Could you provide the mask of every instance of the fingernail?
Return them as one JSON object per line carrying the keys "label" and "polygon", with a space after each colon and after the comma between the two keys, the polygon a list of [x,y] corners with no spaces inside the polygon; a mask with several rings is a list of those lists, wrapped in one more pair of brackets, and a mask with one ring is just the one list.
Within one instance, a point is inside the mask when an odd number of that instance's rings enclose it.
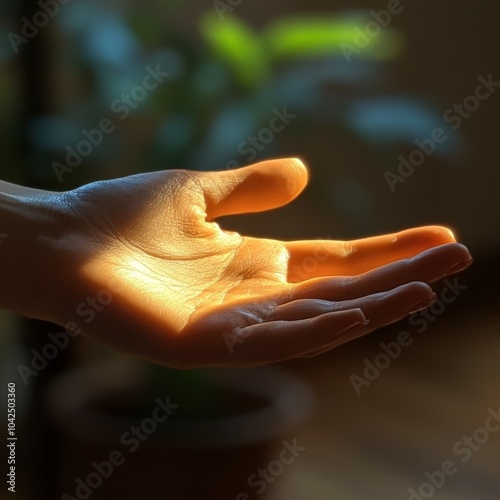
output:
{"label": "fingernail", "polygon": [[407,314],[412,314],[420,311],[427,308],[428,307],[433,303],[436,298],[436,294],[434,292],[431,297],[427,299],[423,300],[420,300],[410,307],[410,312]]}
{"label": "fingernail", "polygon": [[462,261],[458,263],[453,264],[452,266],[447,269],[447,273],[450,274],[462,271],[466,268],[471,264],[473,259],[471,257],[470,259],[466,261]]}
{"label": "fingernail", "polygon": [[342,335],[354,329],[359,327],[368,325],[370,322],[370,320],[365,318],[366,319],[358,321],[354,323],[353,323],[344,329],[339,332],[338,331],[338,335]]}

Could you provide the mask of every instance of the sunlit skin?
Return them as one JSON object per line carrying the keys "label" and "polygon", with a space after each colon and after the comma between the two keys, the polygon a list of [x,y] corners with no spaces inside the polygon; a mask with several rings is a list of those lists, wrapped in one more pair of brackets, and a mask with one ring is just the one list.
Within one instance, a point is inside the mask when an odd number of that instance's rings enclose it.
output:
{"label": "sunlit skin", "polygon": [[[236,170],[213,172],[174,170],[149,173],[90,184],[70,192],[50,193],[3,185],[9,199],[31,204],[37,217],[30,217],[28,234],[17,235],[38,259],[10,279],[14,290],[25,298],[16,302],[2,292],[0,306],[33,317],[46,319],[63,326],[75,320],[87,334],[124,351],[174,367],[254,365],[321,353],[400,319],[431,304],[435,296],[429,284],[468,266],[472,260],[465,246],[456,243],[452,232],[443,227],[433,226],[411,229],[400,233],[346,242],[325,240],[288,242],[244,236],[221,229],[215,219],[225,215],[264,211],[287,204],[300,194],[308,182],[307,170],[298,159],[272,160]],[[111,291],[113,302],[102,307],[88,325],[76,313],[77,305],[102,290]],[[16,260],[16,233],[14,228],[0,250]],[[30,282],[29,290],[17,284]],[[38,231],[43,237],[32,237]]]}

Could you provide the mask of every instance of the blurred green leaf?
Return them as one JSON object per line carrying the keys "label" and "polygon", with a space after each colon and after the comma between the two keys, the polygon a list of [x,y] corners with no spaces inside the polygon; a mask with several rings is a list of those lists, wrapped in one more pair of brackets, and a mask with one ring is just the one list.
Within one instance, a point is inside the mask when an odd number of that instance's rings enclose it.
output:
{"label": "blurred green leaf", "polygon": [[128,18],[128,23],[134,34],[143,42],[150,44],[156,44],[164,38],[165,28],[159,20],[145,10],[137,10]]}
{"label": "blurred green leaf", "polygon": [[211,13],[202,17],[200,27],[201,33],[207,44],[217,57],[224,61],[231,69],[238,81],[247,86],[253,86],[265,80],[268,75],[268,59],[258,36],[252,32],[249,26],[235,16],[227,14],[222,22],[215,14]]}
{"label": "blurred green leaf", "polygon": [[327,19],[315,17],[303,18],[290,18],[273,23],[265,32],[264,39],[268,53],[272,59],[285,59],[316,55],[344,55],[345,51],[352,51],[353,55],[376,59],[385,59],[392,58],[399,54],[402,48],[402,39],[395,30],[380,28],[380,32],[374,36],[364,33],[364,27],[371,18],[366,15],[347,18],[333,18]]}

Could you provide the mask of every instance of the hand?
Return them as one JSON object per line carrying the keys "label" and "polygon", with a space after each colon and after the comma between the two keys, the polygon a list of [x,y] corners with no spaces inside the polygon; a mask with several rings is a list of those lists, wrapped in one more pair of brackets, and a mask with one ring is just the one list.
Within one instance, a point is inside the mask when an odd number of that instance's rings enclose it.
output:
{"label": "hand", "polygon": [[431,304],[435,296],[428,284],[468,266],[472,259],[465,247],[456,243],[451,232],[443,227],[422,227],[395,234],[349,242],[333,241],[304,241],[288,242],[248,237],[222,230],[214,220],[224,215],[263,211],[287,204],[301,192],[307,183],[307,171],[299,160],[274,160],[231,171],[201,172],[176,170],[150,173],[90,184],[63,194],[65,211],[50,252],[56,256],[51,276],[54,292],[60,299],[47,318],[62,325],[75,320],[75,307],[104,289],[112,294],[112,302],[100,308],[88,325],[82,325],[88,334],[117,348],[174,367],[190,367],[220,365],[255,365],[323,352],[402,318]]}

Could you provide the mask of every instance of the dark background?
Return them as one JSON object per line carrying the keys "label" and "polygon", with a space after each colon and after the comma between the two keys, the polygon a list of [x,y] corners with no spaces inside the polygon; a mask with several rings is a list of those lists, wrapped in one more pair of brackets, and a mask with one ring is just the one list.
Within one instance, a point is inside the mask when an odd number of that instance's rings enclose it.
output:
{"label": "dark background", "polygon": [[[419,487],[426,471],[436,471],[445,460],[454,459],[453,444],[482,426],[490,409],[500,407],[498,287],[500,238],[499,169],[498,137],[500,94],[498,90],[471,115],[449,141],[391,193],[383,172],[397,169],[399,155],[407,157],[415,147],[413,140],[429,137],[435,127],[443,126],[442,113],[474,92],[480,75],[500,82],[498,20],[496,2],[406,1],[402,12],[394,17],[389,28],[398,31],[403,43],[399,56],[377,62],[364,55],[348,66],[338,52],[318,58],[312,55],[275,64],[271,76],[252,87],[237,81],[228,65],[216,58],[200,34],[199,20],[204,12],[215,12],[211,2],[109,1],[96,4],[110,16],[109,26],[102,25],[101,45],[92,45],[91,26],[97,27],[105,14],[95,14],[93,23],[77,25],[85,16],[74,8],[94,3],[72,0],[17,54],[13,53],[6,34],[20,31],[20,18],[40,9],[35,2],[2,2],[0,80],[2,179],[55,190],[66,190],[91,181],[162,168],[224,169],[231,160],[246,164],[237,144],[266,125],[274,107],[286,106],[298,116],[258,157],[301,156],[310,167],[311,179],[307,192],[289,207],[267,214],[228,219],[224,225],[253,235],[287,239],[327,237],[342,239],[364,237],[418,225],[437,224],[448,225],[471,251],[475,264],[458,279],[468,289],[431,322],[422,334],[407,320],[315,359],[285,363],[283,367],[307,381],[318,397],[316,411],[295,435],[308,449],[276,480],[270,498],[408,499],[408,487]],[[18,381],[18,421],[22,462],[18,467],[19,498],[53,498],[62,480],[55,443],[64,451],[64,433],[46,414],[46,390],[59,372],[116,355],[81,337],[26,388]],[[78,142],[82,127],[92,128],[107,113],[121,81],[125,89],[140,81],[146,65],[153,65],[161,55],[173,78],[144,102],[100,148],[59,184],[51,164],[64,159],[66,145]],[[494,434],[432,497],[438,500],[495,499],[500,495],[498,464],[500,436]],[[387,1],[353,2],[243,0],[232,12],[258,33],[284,17],[318,15],[325,19],[358,9],[387,9]],[[1,313],[3,381],[19,380],[17,366],[28,358],[30,349],[44,345],[51,326],[22,320]],[[358,397],[349,378],[363,372],[365,359],[373,360],[381,351],[380,343],[393,341],[403,329],[411,334],[415,342]],[[338,72],[303,93],[285,95],[274,83],[289,70],[296,69],[286,88],[302,83],[324,61],[333,61]],[[375,120],[383,124],[360,134],[349,118],[369,100],[378,106]],[[116,18],[134,34],[137,48],[107,56],[102,47],[121,47],[113,33]],[[357,63],[363,74],[357,78],[350,72]],[[316,104],[308,106],[306,96],[317,99]],[[222,109],[228,112],[225,123],[221,118]],[[217,140],[212,135],[223,127]]]}

